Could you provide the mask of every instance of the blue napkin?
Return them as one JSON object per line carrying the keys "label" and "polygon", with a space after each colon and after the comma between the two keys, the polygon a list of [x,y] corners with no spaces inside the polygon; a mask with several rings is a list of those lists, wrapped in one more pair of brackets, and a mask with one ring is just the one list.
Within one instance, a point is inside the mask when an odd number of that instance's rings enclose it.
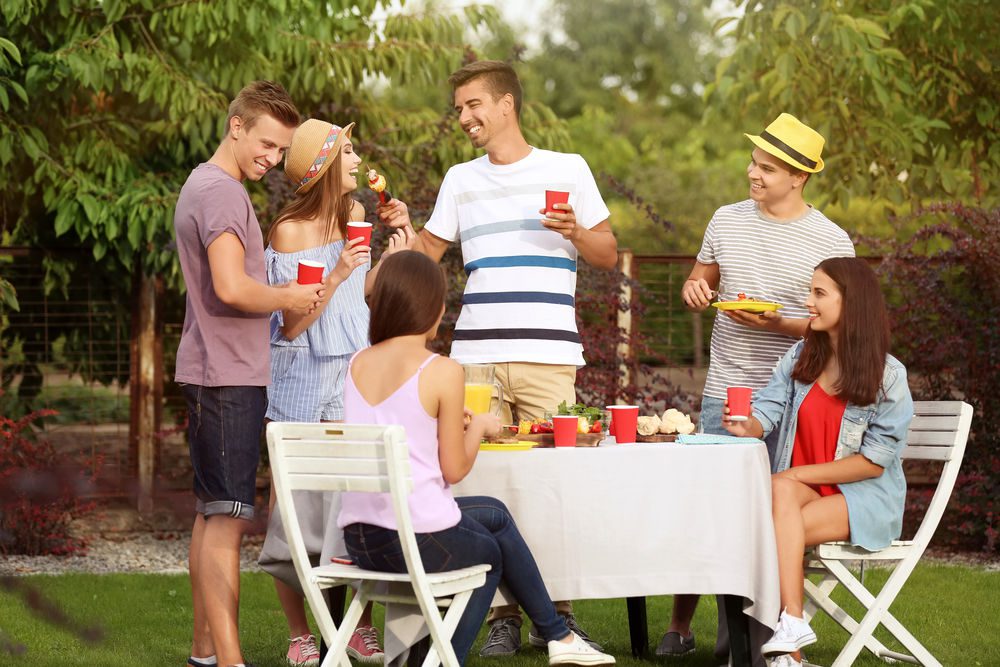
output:
{"label": "blue napkin", "polygon": [[740,437],[728,435],[700,434],[683,434],[677,436],[677,442],[681,444],[701,445],[704,444],[752,444],[761,442],[759,439],[751,437]]}

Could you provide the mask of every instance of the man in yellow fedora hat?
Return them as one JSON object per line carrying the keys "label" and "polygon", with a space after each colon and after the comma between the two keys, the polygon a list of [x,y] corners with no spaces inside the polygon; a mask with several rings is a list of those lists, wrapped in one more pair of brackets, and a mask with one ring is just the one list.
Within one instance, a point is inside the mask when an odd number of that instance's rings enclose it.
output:
{"label": "man in yellow fedora hat", "polygon": [[[819,133],[788,113],[783,113],[759,135],[745,134],[753,145],[748,171],[749,199],[719,208],[709,223],[695,265],[682,289],[682,297],[689,310],[704,311],[717,293],[718,301],[736,301],[741,294],[757,300],[782,304],[781,310],[758,313],[742,310],[717,311],[711,340],[710,363],[703,394],[700,431],[712,434],[726,434],[721,421],[727,386],[750,386],[756,391],[766,386],[776,363],[796,340],[804,336],[809,323],[806,303],[814,267],[826,258],[856,255],[848,234],[804,200],[803,190],[810,177],[824,169],[822,154],[825,140]],[[670,625],[655,653],[659,655],[680,656],[694,650],[694,638],[689,628],[699,596],[693,595],[676,596]],[[750,618],[753,664],[764,666],[759,647],[769,638],[772,631]],[[728,636],[720,603],[720,630],[716,653],[728,654]],[[775,432],[768,441],[769,454],[773,454]]]}

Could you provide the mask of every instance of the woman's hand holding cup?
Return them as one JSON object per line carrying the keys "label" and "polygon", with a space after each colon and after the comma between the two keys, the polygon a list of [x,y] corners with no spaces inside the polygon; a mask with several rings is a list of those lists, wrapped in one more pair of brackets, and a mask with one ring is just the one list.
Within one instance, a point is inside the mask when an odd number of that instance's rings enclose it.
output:
{"label": "woman's hand holding cup", "polygon": [[728,399],[724,401],[722,413],[722,425],[730,434],[739,437],[752,437],[761,438],[763,435],[763,425],[752,415],[740,421],[732,421],[729,416],[731,412]]}
{"label": "woman's hand holding cup", "polygon": [[337,264],[328,278],[335,278],[338,284],[346,281],[354,270],[368,262],[370,257],[370,247],[364,243],[364,238],[359,237],[353,239],[347,240],[338,260]]}

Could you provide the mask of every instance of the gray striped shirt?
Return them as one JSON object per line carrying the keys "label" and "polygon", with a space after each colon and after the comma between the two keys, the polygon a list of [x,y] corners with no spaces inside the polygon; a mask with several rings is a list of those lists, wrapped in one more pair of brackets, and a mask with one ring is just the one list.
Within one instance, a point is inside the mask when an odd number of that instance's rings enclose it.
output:
{"label": "gray striped shirt", "polygon": [[[754,201],[748,200],[718,208],[708,226],[697,260],[705,264],[719,264],[720,270],[719,301],[734,300],[741,291],[748,297],[782,304],[781,316],[792,318],[808,318],[805,305],[814,268],[828,257],[855,256],[855,250],[847,233],[813,207],[799,219],[778,222],[763,215]],[[766,386],[778,361],[794,342],[795,338],[737,324],[718,311],[713,327],[709,368],[704,391],[705,396],[725,399],[727,386],[749,386],[756,389]]]}

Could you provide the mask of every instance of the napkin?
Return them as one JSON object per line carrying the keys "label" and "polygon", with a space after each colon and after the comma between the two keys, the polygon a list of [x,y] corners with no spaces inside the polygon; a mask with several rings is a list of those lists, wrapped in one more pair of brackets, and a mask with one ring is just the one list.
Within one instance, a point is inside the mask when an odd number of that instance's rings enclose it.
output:
{"label": "napkin", "polygon": [[728,435],[704,434],[683,434],[677,436],[677,442],[681,444],[699,445],[704,444],[752,444],[761,442],[759,439],[751,437],[740,437]]}

